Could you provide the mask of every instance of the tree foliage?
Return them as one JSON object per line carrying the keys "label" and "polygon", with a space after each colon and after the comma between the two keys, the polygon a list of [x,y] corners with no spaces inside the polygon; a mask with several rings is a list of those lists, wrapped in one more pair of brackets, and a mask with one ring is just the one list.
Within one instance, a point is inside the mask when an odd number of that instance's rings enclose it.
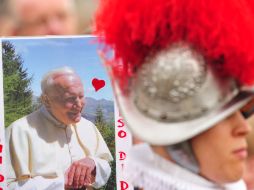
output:
{"label": "tree foliage", "polygon": [[23,68],[23,61],[21,56],[16,53],[13,45],[10,42],[6,41],[3,44],[3,68],[4,90],[4,100],[5,122],[5,127],[9,126],[12,122],[30,113],[32,106],[32,92],[30,88],[30,84],[32,80],[32,77],[29,77],[26,69]]}
{"label": "tree foliage", "polygon": [[102,188],[99,190],[115,190],[116,188],[116,170],[115,151],[115,134],[114,121],[108,122],[105,121],[102,108],[100,107],[102,106],[98,106],[96,110],[95,124],[102,135],[111,153],[114,158],[114,160],[111,164],[111,175],[106,185]]}

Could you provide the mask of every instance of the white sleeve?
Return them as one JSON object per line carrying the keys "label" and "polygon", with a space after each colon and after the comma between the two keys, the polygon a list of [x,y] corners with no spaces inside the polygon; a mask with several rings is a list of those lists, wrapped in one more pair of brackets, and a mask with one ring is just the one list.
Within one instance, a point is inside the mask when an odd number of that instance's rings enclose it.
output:
{"label": "white sleeve", "polygon": [[10,177],[8,173],[7,178],[11,179],[15,178],[19,178],[25,175],[26,176],[30,176],[29,165],[29,153],[30,155],[29,148],[29,137],[28,132],[25,125],[23,127],[13,124],[13,125],[7,128],[6,131],[6,148],[7,168],[9,170],[11,170],[10,175]]}
{"label": "white sleeve", "polygon": [[109,178],[111,173],[111,169],[109,164],[108,161],[107,161],[103,159],[92,157],[90,157],[94,160],[96,167],[96,171],[95,182],[91,185],[95,188],[99,188],[106,184]]}
{"label": "white sleeve", "polygon": [[110,176],[111,172],[111,170],[109,162],[114,160],[102,136],[96,127],[97,139],[97,148],[95,153],[96,154],[90,157],[94,160],[96,167],[96,171],[95,182],[93,185],[93,187],[97,188],[101,187],[106,184]]}
{"label": "white sleeve", "polygon": [[247,190],[247,188],[245,182],[243,180],[239,180],[239,181],[231,183],[226,184],[224,187],[225,190]]}
{"label": "white sleeve", "polygon": [[12,187],[13,189],[14,190],[64,190],[64,181],[63,177],[60,177],[52,179],[47,179],[40,176],[36,176],[38,177],[30,178],[30,179],[25,181],[21,181],[17,183],[16,182],[16,187]]}

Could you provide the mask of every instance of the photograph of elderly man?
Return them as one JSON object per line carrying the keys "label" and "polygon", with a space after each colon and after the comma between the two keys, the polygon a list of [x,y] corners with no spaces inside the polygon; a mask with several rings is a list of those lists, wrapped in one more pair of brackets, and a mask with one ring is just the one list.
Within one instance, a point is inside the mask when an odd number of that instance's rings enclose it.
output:
{"label": "photograph of elderly man", "polygon": [[[80,39],[54,39],[12,40],[3,42],[3,52],[4,56],[3,65],[6,74],[4,80],[6,106],[6,135],[7,173],[8,189],[22,189],[26,190],[33,189],[43,190],[77,189],[97,189],[110,186],[108,182],[112,176],[114,169],[112,164],[114,151],[112,150],[112,146],[104,132],[105,129],[99,128],[98,117],[92,122],[85,118],[84,119],[83,108],[89,106],[89,102],[85,95],[91,95],[96,93],[89,88],[86,91],[82,82],[91,78],[89,77],[103,74],[99,69],[93,73],[85,74],[79,69],[87,66],[83,63],[79,65],[75,63],[80,61],[82,55],[88,57],[93,57],[92,52],[82,54],[82,51],[86,51],[86,44],[89,44],[90,37]],[[29,87],[33,90],[33,94],[40,94],[40,101],[30,109],[31,113],[21,116],[10,122],[10,117],[15,118],[12,113],[8,112],[8,97],[15,94],[9,93],[11,88],[8,82],[8,76],[7,71],[11,72],[11,59],[9,56],[11,51],[22,57],[20,71],[27,79],[28,88],[26,97],[23,98],[25,102],[29,96]],[[50,64],[37,66],[30,64],[36,60],[40,62],[38,57],[34,56],[37,50],[44,52],[45,58],[55,55],[52,61],[46,59]],[[65,56],[61,53],[60,59],[58,56],[60,46],[67,51],[69,47],[78,54],[74,46],[81,50],[77,60],[69,55]],[[98,96],[104,91],[104,99],[108,93],[110,86],[107,86],[100,91],[96,92]],[[63,61],[69,62],[71,58],[72,63],[67,66]],[[16,114],[21,110],[17,103]],[[85,48],[81,49],[78,47],[82,42]],[[106,124],[103,128],[110,128]],[[115,128],[111,126],[111,132]],[[99,62],[94,65],[98,67]],[[22,97],[21,93],[16,95]],[[93,62],[97,62],[96,57]],[[28,79],[28,75],[33,76]],[[114,142],[114,137],[110,139]],[[34,47],[35,43],[39,45]],[[40,85],[40,91],[37,87]],[[42,67],[37,69],[34,67]],[[22,51],[26,49],[25,53]]]}

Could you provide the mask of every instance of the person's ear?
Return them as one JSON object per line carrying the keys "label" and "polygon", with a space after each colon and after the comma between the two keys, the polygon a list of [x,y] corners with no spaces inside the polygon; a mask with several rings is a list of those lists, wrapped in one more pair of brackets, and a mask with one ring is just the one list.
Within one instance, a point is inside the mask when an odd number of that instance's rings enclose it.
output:
{"label": "person's ear", "polygon": [[47,95],[43,94],[45,95],[41,95],[41,101],[43,105],[47,108],[50,108],[50,101]]}

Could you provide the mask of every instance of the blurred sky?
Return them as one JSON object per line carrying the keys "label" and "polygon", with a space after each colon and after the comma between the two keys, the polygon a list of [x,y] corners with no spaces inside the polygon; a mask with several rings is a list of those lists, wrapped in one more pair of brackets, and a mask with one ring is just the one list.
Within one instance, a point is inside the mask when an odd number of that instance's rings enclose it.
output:
{"label": "blurred sky", "polygon": [[[35,96],[39,96],[41,92],[40,87],[40,82],[44,74],[50,70],[64,66],[68,66],[74,69],[82,79],[84,85],[86,97],[92,97],[96,99],[102,99],[113,100],[113,95],[110,82],[105,69],[102,64],[100,59],[97,54],[98,48],[98,44],[95,42],[96,38],[91,36],[89,37],[72,37],[64,38],[60,37],[52,38],[39,38],[7,39],[6,40],[10,41],[15,47],[17,53],[20,54],[24,61],[23,68],[26,68],[29,74],[33,79],[31,86]],[[105,87],[96,92],[95,91],[91,83],[93,78],[103,79],[106,83]]]}

